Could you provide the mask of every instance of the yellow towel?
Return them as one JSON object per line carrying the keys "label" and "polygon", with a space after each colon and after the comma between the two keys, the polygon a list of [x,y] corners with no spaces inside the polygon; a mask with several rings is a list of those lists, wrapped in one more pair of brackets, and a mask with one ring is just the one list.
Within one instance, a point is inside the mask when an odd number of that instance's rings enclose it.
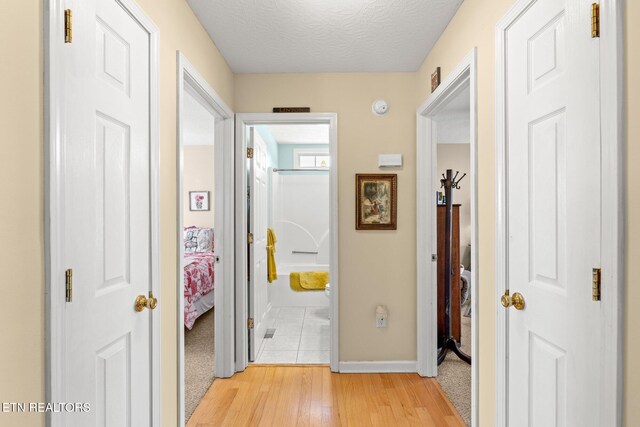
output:
{"label": "yellow towel", "polygon": [[290,273],[290,286],[293,290],[297,291],[320,290],[324,290],[329,280],[329,272],[325,271],[310,271],[308,272],[294,272]]}
{"label": "yellow towel", "polygon": [[271,228],[267,228],[267,244],[266,248],[267,254],[267,277],[268,283],[271,283],[278,278],[276,268],[275,255],[274,255],[276,251],[275,247],[275,243],[277,242],[274,230]]}
{"label": "yellow towel", "polygon": [[305,291],[305,289],[300,286],[300,273],[298,272],[291,272],[290,275],[290,286],[292,290],[297,291]]}

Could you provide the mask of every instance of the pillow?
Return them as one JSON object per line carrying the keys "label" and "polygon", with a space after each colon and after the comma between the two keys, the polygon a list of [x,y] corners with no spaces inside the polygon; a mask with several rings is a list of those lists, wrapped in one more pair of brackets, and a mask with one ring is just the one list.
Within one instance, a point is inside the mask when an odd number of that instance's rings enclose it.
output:
{"label": "pillow", "polygon": [[184,250],[185,254],[192,253],[196,253],[213,252],[214,247],[213,242],[213,228],[208,228],[186,227],[184,230],[184,236],[183,240],[184,244]]}

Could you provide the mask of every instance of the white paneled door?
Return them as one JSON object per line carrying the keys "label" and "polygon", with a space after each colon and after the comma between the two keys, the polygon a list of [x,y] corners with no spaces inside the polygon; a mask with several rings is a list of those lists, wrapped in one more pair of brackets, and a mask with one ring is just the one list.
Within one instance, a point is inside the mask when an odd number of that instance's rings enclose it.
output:
{"label": "white paneled door", "polygon": [[115,0],[89,0],[71,3],[73,15],[73,42],[64,46],[62,57],[64,76],[62,159],[62,268],[73,270],[72,299],[64,304],[63,360],[62,373],[64,402],[89,402],[91,411],[67,414],[60,426],[151,426],[151,309],[136,311],[133,306],[138,295],[149,297],[151,286],[150,107],[150,34]]}
{"label": "white paneled door", "polygon": [[508,426],[522,426],[598,426],[601,388],[601,304],[592,300],[592,270],[600,267],[602,190],[601,186],[599,76],[599,40],[591,35],[591,0],[538,0],[531,3],[505,30],[506,60],[507,215],[507,285],[511,297],[517,292],[523,296],[525,305],[522,311],[511,305],[508,309]]}
{"label": "white paneled door", "polygon": [[268,299],[267,290],[267,256],[266,252],[269,206],[267,153],[266,144],[254,127],[250,127],[249,132],[250,137],[249,146],[253,153],[250,163],[249,218],[249,230],[253,237],[253,243],[249,244],[250,261],[249,266],[249,316],[253,321],[253,327],[249,331],[249,361],[255,361],[266,331],[266,325],[264,321],[267,310]]}

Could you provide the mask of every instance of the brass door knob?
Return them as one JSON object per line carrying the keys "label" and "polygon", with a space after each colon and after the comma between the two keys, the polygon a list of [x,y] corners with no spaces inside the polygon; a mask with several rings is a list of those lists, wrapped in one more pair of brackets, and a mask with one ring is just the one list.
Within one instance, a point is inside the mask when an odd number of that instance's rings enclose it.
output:
{"label": "brass door knob", "polygon": [[136,298],[134,307],[136,312],[141,312],[146,308],[150,308],[148,309],[153,310],[157,307],[158,302],[157,298],[154,298],[152,292],[149,292],[149,296],[148,298],[143,295],[138,295]]}
{"label": "brass door knob", "polygon": [[509,290],[506,290],[505,294],[501,298],[501,303],[503,307],[508,308],[512,306],[517,310],[523,310],[525,306],[525,302],[524,298],[521,293],[515,292],[511,297],[509,294]]}

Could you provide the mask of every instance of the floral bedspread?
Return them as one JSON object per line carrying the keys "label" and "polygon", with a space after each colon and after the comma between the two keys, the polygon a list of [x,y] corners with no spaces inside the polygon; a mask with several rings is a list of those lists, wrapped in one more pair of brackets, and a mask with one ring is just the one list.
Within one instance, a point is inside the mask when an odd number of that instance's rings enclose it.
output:
{"label": "floral bedspread", "polygon": [[196,320],[199,315],[194,305],[196,301],[214,289],[214,270],[215,256],[213,252],[206,252],[204,253],[197,253],[185,254],[185,260],[190,263],[184,267],[184,325],[191,330]]}

